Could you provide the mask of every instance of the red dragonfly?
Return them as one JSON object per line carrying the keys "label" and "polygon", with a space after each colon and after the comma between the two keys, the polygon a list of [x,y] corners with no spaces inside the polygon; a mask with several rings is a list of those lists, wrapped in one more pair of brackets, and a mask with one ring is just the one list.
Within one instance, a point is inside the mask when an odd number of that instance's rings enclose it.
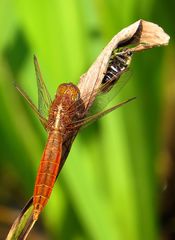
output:
{"label": "red dragonfly", "polygon": [[[48,133],[48,138],[41,159],[35,183],[34,191],[33,196],[33,219],[35,222],[38,218],[42,210],[45,206],[50,196],[55,182],[58,174],[63,164],[62,159],[62,155],[65,154],[63,150],[64,145],[63,144],[69,136],[69,134],[72,132],[75,136],[81,126],[91,121],[103,116],[121,106],[134,99],[134,98],[129,99],[112,107],[112,108],[106,110],[98,113],[89,117],[87,117],[84,106],[87,96],[81,96],[80,91],[78,87],[72,83],[64,83],[58,86],[54,100],[52,101],[49,93],[44,82],[41,74],[39,65],[36,57],[34,57],[34,62],[37,81],[39,102],[38,103],[38,108],[34,105],[32,101],[22,89],[18,86],[15,86],[18,90],[23,96],[27,101],[37,115],[42,124]],[[110,81],[106,81],[104,84],[105,89],[107,85]],[[99,92],[103,92],[99,88]],[[65,156],[63,160],[65,161]]]}

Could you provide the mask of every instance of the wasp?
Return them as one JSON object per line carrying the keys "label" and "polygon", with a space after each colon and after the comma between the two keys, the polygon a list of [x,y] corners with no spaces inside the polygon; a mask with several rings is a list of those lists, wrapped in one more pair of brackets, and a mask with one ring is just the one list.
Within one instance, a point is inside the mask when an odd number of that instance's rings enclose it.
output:
{"label": "wasp", "polygon": [[107,70],[102,81],[102,84],[107,84],[108,82],[111,86],[112,83],[112,85],[120,78],[121,74],[127,70],[131,62],[132,57],[133,53],[128,49],[123,49],[123,51],[119,51],[119,49],[115,49],[112,53],[108,64]]}

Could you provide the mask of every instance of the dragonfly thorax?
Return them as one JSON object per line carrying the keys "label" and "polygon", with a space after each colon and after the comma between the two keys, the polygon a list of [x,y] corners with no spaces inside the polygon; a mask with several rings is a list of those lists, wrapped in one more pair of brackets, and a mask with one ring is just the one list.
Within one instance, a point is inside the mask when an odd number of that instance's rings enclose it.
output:
{"label": "dragonfly thorax", "polygon": [[58,87],[55,98],[50,109],[48,121],[48,130],[55,130],[64,131],[69,124],[74,120],[78,119],[79,112],[78,110],[79,108],[80,92],[77,86],[71,83],[67,84],[62,84]]}

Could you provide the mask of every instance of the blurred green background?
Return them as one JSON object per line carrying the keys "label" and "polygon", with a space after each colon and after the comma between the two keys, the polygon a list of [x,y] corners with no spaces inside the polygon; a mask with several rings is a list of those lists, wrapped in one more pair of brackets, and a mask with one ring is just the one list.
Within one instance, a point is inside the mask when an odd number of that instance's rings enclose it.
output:
{"label": "blurred green background", "polygon": [[115,0],[78,0],[24,1],[0,0],[0,148],[0,239],[4,239],[19,210],[23,207],[32,194],[36,173],[47,136],[41,125],[32,111],[13,86],[13,81],[18,82],[33,100],[37,103],[37,92],[33,62],[33,53],[37,55],[45,81],[53,97],[57,86],[63,82],[70,82],[77,83],[80,77],[89,67],[103,48],[118,31],[141,18],[159,24],[172,38],[169,46],[150,50],[143,53],[136,54],[132,63],[131,76],[129,82],[118,97],[114,99],[110,105],[128,97],[137,96],[135,101],[103,118],[80,132],[73,145],[67,161],[54,188],[52,195],[29,239],[96,240],[138,240],[173,239],[174,226],[174,189],[175,131],[175,81],[174,14],[175,8],[173,0],[162,2],[155,0],[144,1],[128,0],[119,1]]}

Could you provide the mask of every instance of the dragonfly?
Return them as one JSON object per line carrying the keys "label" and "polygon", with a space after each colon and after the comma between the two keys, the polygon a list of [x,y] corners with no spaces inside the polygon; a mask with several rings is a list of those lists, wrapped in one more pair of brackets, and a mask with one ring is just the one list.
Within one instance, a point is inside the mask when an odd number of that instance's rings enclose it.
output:
{"label": "dragonfly", "polygon": [[[59,85],[55,95],[55,98],[52,100],[42,76],[37,58],[34,55],[34,62],[38,91],[38,107],[34,104],[30,98],[22,88],[16,85],[17,89],[25,99],[36,114],[48,134],[47,140],[40,162],[34,187],[33,198],[33,221],[37,220],[41,212],[46,205],[50,196],[58,174],[64,163],[66,156],[71,148],[66,145],[67,149],[65,152],[65,145],[69,140],[72,142],[79,129],[86,124],[101,117],[133,100],[134,98],[128,99],[106,110],[102,111],[90,116],[89,117],[84,107],[89,95],[81,96],[81,91],[74,83],[63,83]],[[114,66],[111,61],[104,79],[104,80],[98,90],[96,90],[94,94],[96,95],[104,93],[108,87],[113,86],[113,82],[118,78],[120,73],[126,69],[129,63],[128,57],[132,55],[130,53],[125,55],[117,54],[118,60],[118,65],[115,57]]]}

